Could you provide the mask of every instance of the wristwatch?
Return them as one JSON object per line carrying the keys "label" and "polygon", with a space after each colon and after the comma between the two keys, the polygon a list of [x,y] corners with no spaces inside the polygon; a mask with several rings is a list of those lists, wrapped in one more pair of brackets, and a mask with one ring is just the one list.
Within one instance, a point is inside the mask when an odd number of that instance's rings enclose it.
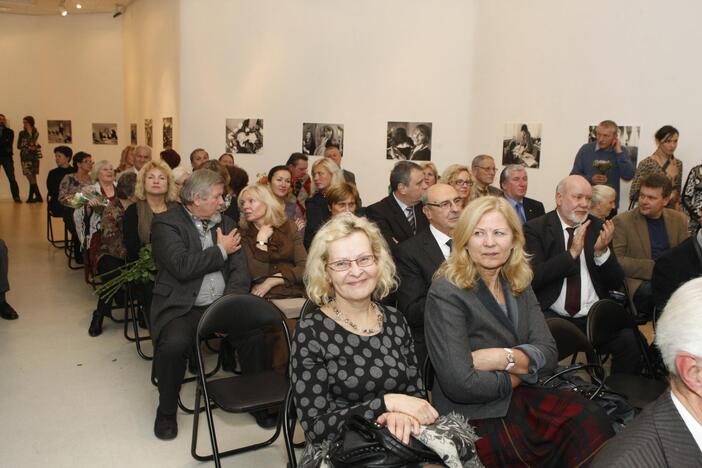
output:
{"label": "wristwatch", "polygon": [[267,246],[268,244],[267,242],[263,241],[256,241],[256,244],[262,246]]}
{"label": "wristwatch", "polygon": [[509,371],[515,366],[516,362],[515,356],[513,350],[509,348],[503,348],[507,354],[507,357],[508,363],[504,370]]}

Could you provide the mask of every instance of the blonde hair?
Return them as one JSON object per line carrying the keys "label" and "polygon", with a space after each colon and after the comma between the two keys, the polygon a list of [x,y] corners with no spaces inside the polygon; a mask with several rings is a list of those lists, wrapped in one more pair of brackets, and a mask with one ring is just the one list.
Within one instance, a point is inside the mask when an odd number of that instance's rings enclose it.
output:
{"label": "blonde hair", "polygon": [[397,287],[396,268],[391,256],[386,242],[377,226],[364,217],[358,217],[350,213],[344,213],[333,218],[322,226],[314,237],[308,253],[304,279],[307,294],[310,300],[319,306],[330,302],[334,297],[335,293],[331,282],[326,271],[327,262],[329,258],[328,254],[329,244],[333,242],[347,237],[356,232],[363,232],[370,241],[372,252],[375,257],[378,270],[378,280],[373,294],[374,300],[381,300]]}
{"label": "blonde hair", "polygon": [[[287,219],[285,215],[283,205],[272,193],[267,186],[260,184],[256,184],[245,187],[239,194],[237,202],[240,209],[242,209],[246,194],[249,194],[266,206],[266,213],[264,214],[263,223],[278,227],[285,223]],[[249,224],[242,214],[239,224],[242,230],[248,230]]]}
{"label": "blonde hair", "polygon": [[[311,173],[313,174],[316,169],[320,166],[323,166],[332,176],[329,187],[342,183],[344,180],[343,173],[339,166],[337,166],[335,162],[327,158],[321,158],[316,161],[312,164],[312,168]],[[311,193],[313,194],[317,192],[317,188],[312,176]]]}
{"label": "blonde hair", "polygon": [[607,199],[616,197],[616,193],[615,189],[607,185],[600,184],[592,186],[592,199],[591,208],[601,203]]}
{"label": "blonde hair", "polygon": [[451,254],[446,261],[435,274],[434,278],[444,277],[450,282],[460,288],[472,289],[480,277],[478,267],[467,251],[467,246],[476,227],[484,215],[493,212],[500,213],[505,219],[513,235],[513,243],[511,252],[505,264],[501,267],[501,271],[514,294],[520,294],[530,285],[533,275],[527,255],[524,249],[525,241],[520,222],[514,209],[504,198],[492,196],[485,196],[471,202],[468,208],[464,210],[454,230],[453,247]]}
{"label": "blonde hair", "polygon": [[441,176],[441,180],[443,183],[450,184],[454,181],[461,172],[468,172],[472,181],[472,174],[470,170],[467,166],[458,164],[452,164],[445,169]]}
{"label": "blonde hair", "polygon": [[127,166],[127,157],[130,152],[135,156],[135,151],[136,147],[132,145],[128,145],[122,150],[119,165],[116,169],[118,171],[123,171],[132,166]]}
{"label": "blonde hair", "polygon": [[137,178],[135,192],[135,197],[139,200],[146,200],[145,184],[146,174],[153,169],[158,169],[162,174],[166,176],[168,185],[168,189],[165,195],[165,202],[172,202],[178,199],[177,189],[173,173],[167,163],[161,160],[151,160],[144,164],[137,174]]}
{"label": "blonde hair", "polygon": [[423,170],[429,168],[433,173],[435,177],[437,183],[439,182],[440,178],[437,167],[436,166],[433,162],[428,161],[426,162],[420,163],[420,165]]}

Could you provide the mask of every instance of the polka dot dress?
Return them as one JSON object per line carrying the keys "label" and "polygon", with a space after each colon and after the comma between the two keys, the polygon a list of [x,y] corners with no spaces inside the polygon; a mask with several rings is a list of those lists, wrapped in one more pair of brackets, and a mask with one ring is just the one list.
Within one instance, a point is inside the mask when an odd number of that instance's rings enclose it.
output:
{"label": "polka dot dress", "polygon": [[357,414],[367,419],[375,419],[386,411],[382,396],[387,393],[399,393],[426,398],[424,387],[419,372],[410,331],[403,316],[396,309],[384,307],[385,324],[382,332],[372,336],[361,336],[348,331],[318,309],[308,315],[297,324],[291,355],[291,382],[297,415],[308,441],[312,444],[334,439],[350,415]]}

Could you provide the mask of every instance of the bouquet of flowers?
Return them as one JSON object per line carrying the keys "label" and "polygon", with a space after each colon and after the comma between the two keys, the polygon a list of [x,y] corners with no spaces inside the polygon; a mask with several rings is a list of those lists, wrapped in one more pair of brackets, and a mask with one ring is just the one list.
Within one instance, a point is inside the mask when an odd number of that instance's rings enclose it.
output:
{"label": "bouquet of flowers", "polygon": [[595,160],[592,165],[594,169],[598,171],[599,173],[603,175],[607,173],[614,165],[613,161],[607,160]]}
{"label": "bouquet of flowers", "polygon": [[117,276],[104,283],[96,289],[96,293],[106,301],[108,301],[119,291],[130,282],[140,282],[153,281],[156,270],[155,264],[153,260],[151,243],[141,248],[138,259],[109,272],[95,277],[100,280],[104,276],[113,274],[117,272]]}
{"label": "bouquet of flowers", "polygon": [[93,200],[99,200],[99,205],[105,207],[109,204],[109,200],[98,191],[92,189],[91,191],[87,192],[80,191],[76,192],[69,202],[74,209],[79,209],[86,205]]}

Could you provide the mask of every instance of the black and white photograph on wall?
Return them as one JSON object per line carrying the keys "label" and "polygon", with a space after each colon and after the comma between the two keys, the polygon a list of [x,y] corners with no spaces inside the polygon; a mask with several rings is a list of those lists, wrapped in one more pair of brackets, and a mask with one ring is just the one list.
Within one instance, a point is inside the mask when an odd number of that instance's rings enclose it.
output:
{"label": "black and white photograph on wall", "polygon": [[153,148],[153,120],[151,119],[146,119],[144,120],[145,124],[145,135],[146,145],[152,148]]}
{"label": "black and white photograph on wall", "polygon": [[263,119],[247,118],[228,118],[225,123],[225,153],[234,153],[253,154],[260,153],[263,148]]}
{"label": "black and white photograph on wall", "polygon": [[[641,126],[623,125],[625,126],[618,126],[618,133],[621,146],[626,148],[633,166],[637,168],[638,148],[639,146]],[[596,131],[597,125],[590,125],[588,131],[588,142],[590,143],[596,141]]]}
{"label": "black and white photograph on wall", "polygon": [[303,123],[302,136],[302,153],[309,155],[323,156],[325,150],[328,145],[337,145],[343,154],[343,139],[344,135],[343,124],[315,123]]}
{"label": "black and white photograph on wall", "polygon": [[514,122],[512,123],[505,123],[503,137],[503,150],[502,165],[518,164],[530,168],[539,168],[540,162],[542,123],[534,123]]}
{"label": "black and white photograph on wall", "polygon": [[135,146],[138,144],[137,141],[137,124],[135,123],[131,123],[130,126],[130,144]]}
{"label": "black and white photograph on wall", "polygon": [[168,149],[172,148],[173,144],[173,121],[172,117],[163,117],[163,149]]}
{"label": "black and white photograph on wall", "polygon": [[428,122],[387,122],[386,159],[399,160],[431,161],[431,145],[432,123]]}
{"label": "black and white photograph on wall", "polygon": [[71,120],[47,120],[47,127],[48,141],[49,143],[66,144],[72,144],[72,137]]}
{"label": "black and white photograph on wall", "polygon": [[92,130],[93,144],[110,145],[118,145],[117,123],[92,123]]}

